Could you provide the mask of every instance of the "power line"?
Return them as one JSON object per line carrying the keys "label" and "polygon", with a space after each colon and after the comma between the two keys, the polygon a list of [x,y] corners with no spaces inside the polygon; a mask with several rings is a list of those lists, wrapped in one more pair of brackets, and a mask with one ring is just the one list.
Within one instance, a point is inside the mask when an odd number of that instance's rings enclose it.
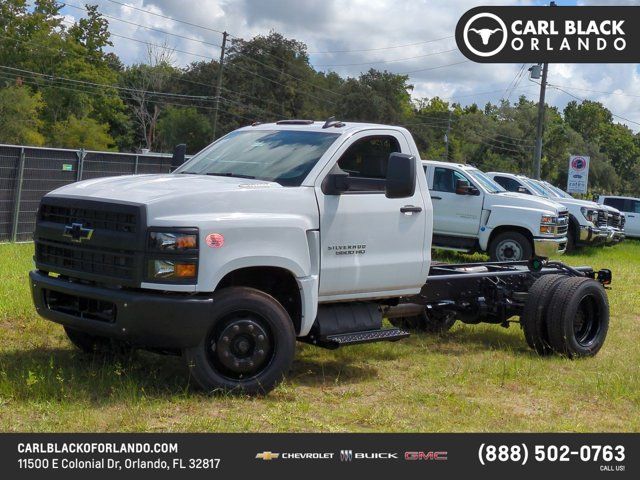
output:
{"label": "power line", "polygon": [[141,8],[126,4],[116,0],[108,0],[109,2],[144,13],[169,20],[187,25],[198,28],[221,34],[225,32],[218,30],[214,29],[210,27],[207,27],[193,23],[187,21],[176,19],[172,17],[158,13],[149,11]]}
{"label": "power line", "polygon": [[407,44],[391,46],[377,48],[361,49],[343,50],[321,51],[317,51],[307,52],[310,54],[322,54],[345,53],[366,52],[386,50],[406,47],[430,43],[452,38],[455,36],[451,35],[445,37],[417,42]]}
{"label": "power line", "polygon": [[[564,89],[556,85],[548,84],[548,86],[557,90],[559,90],[569,95],[574,98],[579,100],[583,102],[587,100],[587,99],[579,97]],[[635,121],[619,115],[609,110],[611,114],[611,115],[624,121],[632,123],[640,126],[640,122]]]}
{"label": "power line", "polygon": [[449,67],[466,63],[470,62],[470,60],[465,60],[459,62],[431,67],[420,69],[409,71],[396,73],[396,74],[401,75],[409,75],[409,74],[421,72],[435,70],[437,69]]}
{"label": "power line", "polygon": [[392,63],[411,60],[453,52],[458,51],[457,47],[452,49],[436,52],[420,55],[390,60],[386,60],[367,62],[353,63],[337,64],[333,64],[313,65],[316,67],[335,67],[354,66]]}

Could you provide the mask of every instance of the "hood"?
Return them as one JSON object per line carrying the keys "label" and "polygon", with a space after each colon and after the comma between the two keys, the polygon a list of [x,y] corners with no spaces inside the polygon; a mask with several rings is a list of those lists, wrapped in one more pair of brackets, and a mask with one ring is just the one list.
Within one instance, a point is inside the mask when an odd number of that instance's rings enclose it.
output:
{"label": "hood", "polygon": [[317,228],[318,209],[314,189],[307,187],[284,187],[277,183],[244,178],[183,174],[166,174],[164,175],[145,175],[110,177],[83,181],[68,185],[51,192],[46,196],[58,196],[118,203],[133,203],[145,205],[148,221],[155,226],[198,225],[208,220],[240,217],[244,215],[291,215],[306,218],[309,222],[309,228]]}
{"label": "hood", "polygon": [[249,189],[283,188],[277,183],[233,177],[227,177],[181,174],[163,174],[161,175],[138,175],[109,177],[83,181],[64,186],[53,191],[48,195],[74,196],[102,200],[122,201],[145,204],[153,204],[161,201],[182,199],[186,197],[205,196],[214,193],[237,191],[245,191]]}
{"label": "hood", "polygon": [[584,207],[592,209],[601,209],[602,206],[592,201],[576,199],[572,199],[560,197],[551,197],[551,201],[552,200],[563,205],[572,205],[580,207]]}
{"label": "hood", "polygon": [[492,194],[492,202],[494,205],[515,206],[530,208],[536,208],[557,213],[566,210],[564,206],[554,201],[537,196],[513,192],[500,192],[498,193]]}

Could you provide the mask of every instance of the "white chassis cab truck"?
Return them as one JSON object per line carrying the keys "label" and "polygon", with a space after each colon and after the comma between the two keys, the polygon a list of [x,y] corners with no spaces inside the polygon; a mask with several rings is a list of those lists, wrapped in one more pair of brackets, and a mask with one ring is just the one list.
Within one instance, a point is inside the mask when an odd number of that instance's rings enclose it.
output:
{"label": "white chassis cab truck", "polygon": [[567,242],[568,213],[565,207],[550,200],[509,192],[472,165],[433,161],[423,161],[434,209],[433,235],[433,247],[469,252],[476,251],[487,252],[492,261],[516,261],[527,260],[535,256],[546,257],[565,251]]}
{"label": "white chassis cab truck", "polygon": [[[400,340],[409,334],[404,330],[444,331],[457,319],[467,323],[487,322],[507,326],[519,316],[528,344],[541,354],[554,352],[571,357],[595,355],[605,340],[610,315],[604,285],[611,282],[611,272],[539,260],[456,265],[431,264],[432,203],[416,145],[407,129],[383,125],[292,120],[245,127],[224,136],[170,174],[127,176],[87,180],[60,188],[43,197],[38,211],[35,235],[35,269],[29,274],[35,308],[44,318],[62,324],[71,342],[87,353],[125,347],[182,355],[195,381],[206,391],[227,391],[254,394],[268,392],[281,381],[293,362],[296,339],[321,347],[335,348],[357,343]],[[396,328],[383,328],[383,318],[387,318]]]}

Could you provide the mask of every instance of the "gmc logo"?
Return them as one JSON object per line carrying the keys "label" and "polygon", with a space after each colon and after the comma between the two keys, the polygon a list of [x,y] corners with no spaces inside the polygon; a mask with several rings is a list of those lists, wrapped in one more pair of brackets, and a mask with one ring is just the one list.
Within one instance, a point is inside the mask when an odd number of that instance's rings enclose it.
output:
{"label": "gmc logo", "polygon": [[446,461],[448,452],[446,451],[430,451],[426,452],[422,451],[407,451],[404,456],[405,460],[410,461]]}

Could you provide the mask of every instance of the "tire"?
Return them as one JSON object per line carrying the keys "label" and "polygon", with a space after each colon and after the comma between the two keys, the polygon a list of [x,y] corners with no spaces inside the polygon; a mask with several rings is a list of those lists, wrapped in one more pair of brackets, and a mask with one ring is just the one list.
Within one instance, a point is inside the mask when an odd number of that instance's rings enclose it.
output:
{"label": "tire", "polygon": [[552,348],[558,353],[572,358],[593,356],[600,350],[606,338],[609,322],[609,306],[606,291],[597,281],[584,277],[569,277],[561,282],[557,288],[551,300],[547,322],[548,339]]}
{"label": "tire", "polygon": [[456,321],[455,317],[451,315],[434,316],[428,317],[426,311],[421,315],[405,317],[398,317],[389,319],[389,322],[394,326],[408,331],[423,332],[437,334],[445,333],[450,330]]}
{"label": "tire", "polygon": [[533,257],[533,250],[531,242],[525,235],[515,231],[508,231],[497,235],[492,240],[489,246],[489,253],[491,261],[515,261],[528,260]]}
{"label": "tire", "polygon": [[133,349],[125,343],[105,337],[91,335],[81,331],[65,326],[64,329],[67,336],[73,345],[85,353],[90,354],[101,354],[124,355],[131,353]]}
{"label": "tire", "polygon": [[567,237],[566,252],[569,253],[575,251],[576,247],[576,238],[575,227],[571,224],[567,232]]}
{"label": "tire", "polygon": [[281,381],[290,368],[294,358],[296,334],[290,316],[278,301],[268,294],[252,288],[242,287],[229,287],[214,294],[213,309],[210,329],[199,345],[184,350],[183,355],[193,379],[206,392],[225,392],[251,395],[268,393]]}
{"label": "tire", "polygon": [[563,279],[567,278],[565,275],[551,274],[544,275],[536,280],[531,287],[520,318],[520,322],[527,344],[541,356],[545,356],[554,353],[549,343],[547,331],[547,318],[550,302],[557,288]]}

